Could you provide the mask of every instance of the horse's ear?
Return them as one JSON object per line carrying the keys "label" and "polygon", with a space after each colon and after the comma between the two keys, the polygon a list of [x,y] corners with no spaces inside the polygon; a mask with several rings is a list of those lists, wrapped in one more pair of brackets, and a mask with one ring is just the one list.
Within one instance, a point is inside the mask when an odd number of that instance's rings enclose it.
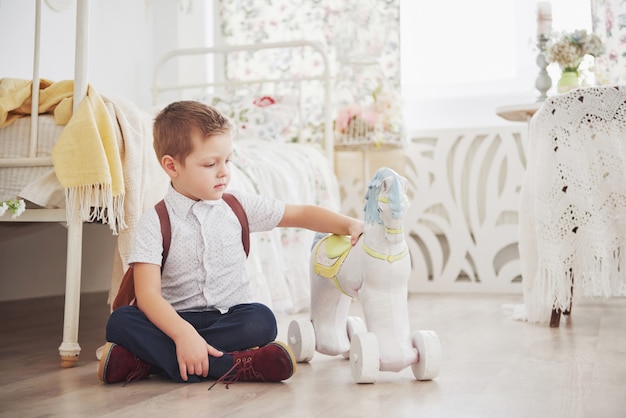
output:
{"label": "horse's ear", "polygon": [[393,182],[393,177],[389,176],[383,179],[381,183],[381,190],[385,192],[387,192],[391,189]]}
{"label": "horse's ear", "polygon": [[408,189],[408,181],[405,177],[401,176],[399,176],[401,187],[402,185],[402,191],[406,193]]}

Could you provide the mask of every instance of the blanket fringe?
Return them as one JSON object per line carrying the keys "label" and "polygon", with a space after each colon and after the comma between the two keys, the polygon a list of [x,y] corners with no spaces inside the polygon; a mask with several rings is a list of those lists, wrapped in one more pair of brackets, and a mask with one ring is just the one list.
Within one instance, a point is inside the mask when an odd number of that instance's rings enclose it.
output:
{"label": "blanket fringe", "polygon": [[567,271],[561,266],[545,266],[537,271],[535,278],[524,282],[524,298],[528,321],[542,323],[548,321],[553,307],[562,311],[569,310],[573,296],[577,295],[591,297],[609,298],[613,296],[625,296],[626,284],[619,274],[624,271],[624,248],[619,248],[609,254],[591,253],[576,260]]}
{"label": "blanket fringe", "polygon": [[124,193],[113,197],[111,185],[101,184],[97,185],[82,185],[65,189],[67,218],[68,222],[72,221],[77,214],[82,222],[100,222],[109,225],[114,235],[117,235],[120,230],[127,227],[124,220]]}

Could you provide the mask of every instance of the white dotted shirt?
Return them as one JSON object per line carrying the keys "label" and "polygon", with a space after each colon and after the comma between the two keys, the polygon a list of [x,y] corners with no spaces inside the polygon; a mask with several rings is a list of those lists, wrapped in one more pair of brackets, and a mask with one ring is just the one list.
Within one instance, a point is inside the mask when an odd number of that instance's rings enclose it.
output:
{"label": "white dotted shirt", "polygon": [[[217,309],[223,312],[237,304],[250,302],[252,298],[246,267],[246,257],[241,238],[241,226],[235,214],[224,200],[212,201],[195,201],[180,194],[170,185],[165,200],[170,219],[172,234],[170,248],[161,279],[162,296],[178,311],[203,311]],[[162,257],[162,239],[160,223],[156,210],[152,208],[143,215],[136,230],[128,264],[140,262],[161,265]],[[236,191],[230,191],[241,203],[248,218],[250,232],[267,231],[275,228],[283,217],[286,204],[275,199]]]}

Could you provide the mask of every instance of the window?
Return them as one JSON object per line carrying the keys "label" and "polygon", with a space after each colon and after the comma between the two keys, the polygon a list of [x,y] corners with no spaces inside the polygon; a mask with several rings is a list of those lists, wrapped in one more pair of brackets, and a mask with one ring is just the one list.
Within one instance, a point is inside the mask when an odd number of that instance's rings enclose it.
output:
{"label": "window", "polygon": [[[536,62],[537,1],[519,0],[449,0],[444,2],[427,0],[401,0],[401,79],[405,113],[412,113],[405,118],[408,130],[500,125],[506,122],[495,115],[495,109],[499,106],[535,101],[538,95],[534,85],[539,69]],[[589,0],[552,0],[552,31],[583,29],[591,30],[591,8]],[[560,70],[550,68],[554,86]]]}

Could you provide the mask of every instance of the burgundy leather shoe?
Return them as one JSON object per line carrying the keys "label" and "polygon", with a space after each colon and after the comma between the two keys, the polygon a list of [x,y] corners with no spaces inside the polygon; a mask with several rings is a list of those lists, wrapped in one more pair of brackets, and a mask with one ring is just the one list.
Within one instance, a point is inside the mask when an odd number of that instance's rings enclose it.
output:
{"label": "burgundy leather shoe", "polygon": [[233,357],[233,367],[213,384],[210,389],[217,383],[221,381],[227,385],[237,381],[270,382],[277,382],[285,380],[289,378],[295,373],[296,367],[296,363],[295,358],[290,348],[285,344],[278,341],[274,341],[262,347],[243,351],[230,353]]}
{"label": "burgundy leather shoe", "polygon": [[146,362],[138,358],[128,350],[114,343],[107,342],[104,347],[98,370],[98,379],[103,382],[110,383],[124,382],[128,383],[149,377],[152,366]]}

